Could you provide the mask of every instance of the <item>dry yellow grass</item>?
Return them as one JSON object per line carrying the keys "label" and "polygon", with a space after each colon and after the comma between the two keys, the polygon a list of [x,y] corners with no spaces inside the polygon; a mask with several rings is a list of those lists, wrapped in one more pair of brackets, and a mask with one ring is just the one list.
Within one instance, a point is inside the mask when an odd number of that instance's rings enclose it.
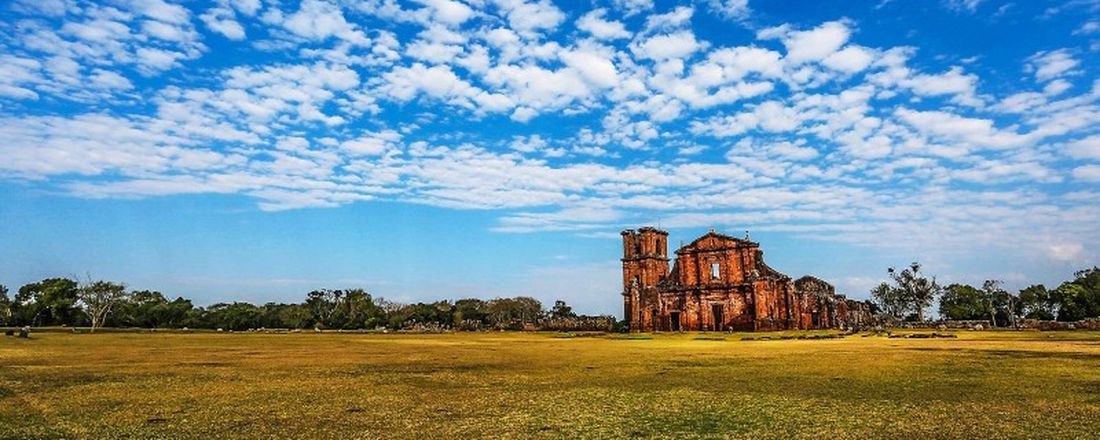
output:
{"label": "dry yellow grass", "polygon": [[93,334],[37,333],[32,340],[0,339],[0,438],[334,438],[620,438],[624,437],[861,439],[866,438],[1100,438],[1100,332],[961,332],[958,339],[893,339],[857,336],[836,340],[740,341],[741,335],[726,335],[724,340],[698,340],[696,335],[657,335],[647,341],[599,337],[563,338],[550,334],[495,333],[430,335],[105,333]]}

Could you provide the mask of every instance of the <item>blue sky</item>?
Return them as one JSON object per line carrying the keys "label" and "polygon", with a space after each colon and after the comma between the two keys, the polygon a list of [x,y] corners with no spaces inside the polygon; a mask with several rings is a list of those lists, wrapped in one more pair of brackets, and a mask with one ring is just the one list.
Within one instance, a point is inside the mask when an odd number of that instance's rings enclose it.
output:
{"label": "blue sky", "polygon": [[670,229],[672,243],[688,241],[712,228],[761,241],[770,265],[790,275],[816,274],[852,297],[864,299],[889,267],[919,260],[944,282],[1003,279],[1009,287],[1058,282],[1100,259],[1100,82],[1096,77],[1100,35],[1100,1],[1010,1],[984,0],[836,2],[708,0],[693,3],[644,0],[564,1],[493,0],[118,1],[16,0],[0,7],[0,283],[14,287],[48,276],[85,274],[193,298],[201,305],[221,301],[297,301],[313,288],[365,287],[375,295],[402,301],[529,294],[548,302],[561,297],[587,313],[619,313],[619,230],[648,224]]}

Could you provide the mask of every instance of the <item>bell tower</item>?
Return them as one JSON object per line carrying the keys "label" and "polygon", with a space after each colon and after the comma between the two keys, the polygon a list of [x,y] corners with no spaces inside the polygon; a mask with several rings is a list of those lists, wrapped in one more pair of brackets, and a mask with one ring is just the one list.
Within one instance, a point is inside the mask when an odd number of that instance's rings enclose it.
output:
{"label": "bell tower", "polygon": [[648,303],[647,299],[655,299],[657,285],[668,276],[669,269],[667,249],[668,232],[651,227],[643,227],[636,230],[630,229],[624,230],[621,234],[623,238],[623,278],[624,318],[632,329],[641,326],[646,318],[644,311],[657,305]]}

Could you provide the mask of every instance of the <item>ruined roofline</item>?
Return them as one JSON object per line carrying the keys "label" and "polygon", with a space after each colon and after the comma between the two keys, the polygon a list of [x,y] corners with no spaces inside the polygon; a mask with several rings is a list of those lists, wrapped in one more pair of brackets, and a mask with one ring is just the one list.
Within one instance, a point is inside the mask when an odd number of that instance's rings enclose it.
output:
{"label": "ruined roofline", "polygon": [[778,278],[782,280],[793,280],[790,276],[783,273],[769,266],[764,260],[762,250],[757,249],[755,261],[756,265],[755,269],[759,272],[758,277],[764,278],[769,276]]}
{"label": "ruined roofline", "polygon": [[661,235],[668,236],[669,234],[668,232],[654,227],[648,226],[644,226],[637,229],[625,229],[619,234],[623,236],[649,232],[654,233]]}
{"label": "ruined roofline", "polygon": [[735,242],[736,246],[730,248],[751,247],[760,248],[760,243],[749,240],[738,238],[725,234],[719,233],[711,229],[708,233],[697,238],[688,244],[682,246],[674,252],[677,254],[685,253],[690,253],[694,252],[693,248],[700,242],[708,237],[712,237]]}
{"label": "ruined roofline", "polygon": [[809,282],[820,283],[830,287],[834,287],[832,284],[822,279],[812,275],[807,274],[795,280],[795,284],[803,284]]}
{"label": "ruined roofline", "polygon": [[667,263],[671,260],[667,256],[663,256],[655,254],[641,254],[634,257],[624,257],[619,260],[625,262],[631,261],[652,260],[661,260]]}

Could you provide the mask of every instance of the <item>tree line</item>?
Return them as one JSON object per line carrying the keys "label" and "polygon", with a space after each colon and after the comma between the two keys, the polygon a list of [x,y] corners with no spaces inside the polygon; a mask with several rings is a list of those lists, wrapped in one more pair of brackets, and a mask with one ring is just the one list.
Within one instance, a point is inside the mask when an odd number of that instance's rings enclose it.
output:
{"label": "tree line", "polygon": [[1100,317],[1100,268],[1096,267],[1075,272],[1074,279],[1063,282],[1056,288],[1051,290],[1041,284],[1031,285],[1014,293],[1006,290],[1001,280],[987,280],[979,287],[958,283],[942,286],[932,277],[922,274],[920,263],[914,263],[900,271],[893,268],[887,269],[890,281],[882,283],[870,291],[880,312],[887,317],[904,321],[925,321],[925,311],[938,299],[938,311],[942,320],[982,320],[991,322],[995,326],[1016,326],[1020,319],[1076,321],[1088,318]]}
{"label": "tree line", "polygon": [[103,327],[178,328],[241,330],[267,328],[304,329],[404,329],[437,330],[522,329],[534,324],[544,328],[581,330],[590,329],[611,330],[616,323],[611,316],[585,316],[574,313],[569,305],[559,299],[548,311],[537,299],[524,296],[486,300],[472,298],[453,301],[420,302],[405,304],[374,297],[362,289],[322,289],[309,292],[302,303],[269,302],[259,306],[246,302],[218,303],[203,307],[194,305],[191,300],[181,297],[170,299],[161,292],[146,290],[128,290],[124,284],[108,281],[79,282],[69,278],[49,278],[22,286],[10,298],[8,288],[0,284],[0,326],[85,326],[93,329]]}

